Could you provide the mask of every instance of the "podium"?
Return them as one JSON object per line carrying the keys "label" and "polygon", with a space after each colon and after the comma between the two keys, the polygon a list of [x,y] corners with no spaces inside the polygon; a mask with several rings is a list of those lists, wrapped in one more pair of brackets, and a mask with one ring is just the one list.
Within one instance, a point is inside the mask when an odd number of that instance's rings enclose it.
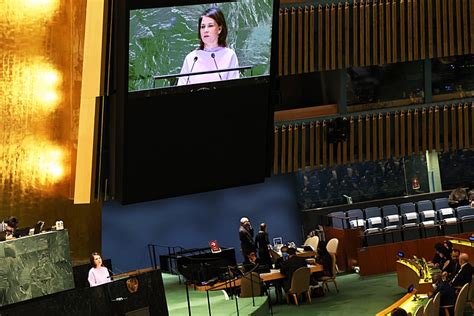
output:
{"label": "podium", "polygon": [[78,288],[49,295],[33,300],[25,301],[21,303],[10,305],[0,309],[0,315],[5,316],[10,315],[14,316],[19,315],[38,315],[38,311],[42,315],[59,315],[78,316],[89,315],[112,316],[133,316],[168,315],[168,311],[162,277],[161,270],[147,269],[125,273],[117,276],[118,280],[95,287],[83,288]]}

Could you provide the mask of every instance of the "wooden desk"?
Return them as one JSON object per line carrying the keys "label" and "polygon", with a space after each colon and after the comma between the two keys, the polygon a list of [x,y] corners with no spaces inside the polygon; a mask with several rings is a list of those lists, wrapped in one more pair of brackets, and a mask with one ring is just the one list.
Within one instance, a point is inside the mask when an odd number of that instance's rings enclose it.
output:
{"label": "wooden desk", "polygon": [[[240,278],[238,278],[222,282],[218,282],[212,285],[192,285],[193,288],[199,291],[217,290],[221,290],[234,287],[240,287]],[[286,278],[286,275],[282,274],[279,269],[272,269],[272,271],[268,273],[260,273],[260,277],[262,281],[267,282]],[[323,266],[318,264],[309,266],[311,273],[323,271]]]}
{"label": "wooden desk", "polygon": [[[396,262],[398,258],[397,254],[400,250],[405,253],[405,257],[411,257],[415,255],[419,258],[426,258],[427,260],[431,260],[435,253],[434,247],[436,243],[451,239],[466,240],[468,233],[464,233],[451,236],[439,236],[414,240],[405,241],[361,248],[358,249],[358,260],[360,268],[360,274],[363,276],[392,272],[396,271]],[[467,252],[470,256],[470,263],[474,265],[474,246],[471,250],[469,246],[461,246],[459,247],[462,252]],[[453,248],[459,248],[456,243]]]}
{"label": "wooden desk", "polygon": [[295,254],[299,257],[310,258],[315,258],[317,254],[315,251],[305,251],[301,252],[298,252]]}
{"label": "wooden desk", "polygon": [[420,305],[425,305],[428,300],[428,296],[424,294],[418,295],[418,299],[414,302],[413,299],[414,293],[407,293],[400,299],[388,307],[381,311],[376,314],[376,316],[383,316],[390,315],[391,312],[396,308],[400,307],[404,309],[407,313],[411,313],[413,316]]}
{"label": "wooden desk", "polygon": [[432,287],[432,282],[431,275],[428,270],[426,277],[422,278],[419,273],[420,267],[410,263],[410,262],[398,260],[396,264],[397,266],[397,271],[398,285],[407,290],[409,286],[413,285],[417,292],[417,293],[426,294],[433,290]]}
{"label": "wooden desk", "polygon": [[[136,276],[141,274],[150,272],[154,270],[156,270],[152,267],[148,267],[150,268],[139,269],[126,272],[118,274],[114,274],[112,277],[113,280],[116,280],[133,276]],[[159,267],[158,268],[159,270]]]}

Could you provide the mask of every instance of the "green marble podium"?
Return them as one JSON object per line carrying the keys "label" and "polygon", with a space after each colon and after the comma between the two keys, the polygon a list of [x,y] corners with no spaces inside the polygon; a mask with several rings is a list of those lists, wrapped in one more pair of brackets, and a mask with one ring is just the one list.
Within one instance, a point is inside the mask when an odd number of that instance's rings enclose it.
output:
{"label": "green marble podium", "polygon": [[74,288],[74,283],[69,245],[69,239],[67,230],[48,232],[7,241],[0,242],[0,307],[11,304]]}

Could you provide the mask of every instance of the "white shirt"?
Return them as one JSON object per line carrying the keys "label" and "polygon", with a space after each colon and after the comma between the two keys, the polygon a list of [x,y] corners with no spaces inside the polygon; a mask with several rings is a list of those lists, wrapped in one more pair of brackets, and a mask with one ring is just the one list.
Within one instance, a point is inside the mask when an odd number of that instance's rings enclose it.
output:
{"label": "white shirt", "polygon": [[111,278],[108,269],[102,266],[98,268],[91,268],[89,272],[88,279],[89,283],[91,287],[97,286],[106,283],[111,282]]}
{"label": "white shirt", "polygon": [[[220,47],[210,50],[194,50],[187,55],[185,59],[180,73],[184,74],[221,69],[224,70],[226,69],[239,67],[237,56],[232,49],[225,47]],[[208,74],[186,76],[178,78],[178,85],[192,84],[217,81],[234,79],[239,78],[240,74],[239,71],[225,71]],[[214,53],[214,59],[212,56]]]}

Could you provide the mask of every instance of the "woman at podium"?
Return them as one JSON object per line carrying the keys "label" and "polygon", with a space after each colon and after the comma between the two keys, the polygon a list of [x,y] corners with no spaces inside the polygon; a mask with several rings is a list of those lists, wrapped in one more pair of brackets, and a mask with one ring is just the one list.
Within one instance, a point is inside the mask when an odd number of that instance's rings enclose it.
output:
{"label": "woman at podium", "polygon": [[[206,10],[199,19],[198,24],[199,31],[198,34],[200,44],[199,48],[189,53],[185,59],[181,70],[181,74],[191,74],[188,76],[183,76],[178,79],[178,85],[183,85],[217,81],[234,79],[239,78],[239,71],[225,71],[226,69],[239,67],[238,60],[236,55],[233,49],[227,47],[227,25],[222,11],[218,7],[213,7]],[[191,73],[215,70],[222,70],[222,72],[216,72],[198,75],[193,75]]]}
{"label": "woman at podium", "polygon": [[90,260],[92,267],[89,271],[88,280],[91,287],[97,286],[106,283],[111,282],[111,278],[109,272],[109,271],[102,263],[102,259],[100,253],[96,252],[93,252],[90,257]]}

